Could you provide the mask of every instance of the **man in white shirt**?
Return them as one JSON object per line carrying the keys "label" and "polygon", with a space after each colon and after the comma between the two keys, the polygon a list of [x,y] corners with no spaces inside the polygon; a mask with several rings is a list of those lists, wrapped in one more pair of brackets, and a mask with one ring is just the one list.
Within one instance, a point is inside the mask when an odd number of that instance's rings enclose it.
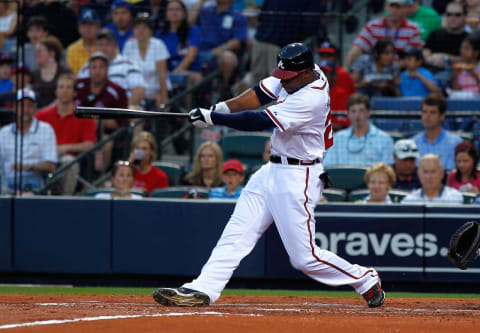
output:
{"label": "man in white shirt", "polygon": [[463,195],[456,189],[443,185],[442,181],[445,171],[441,161],[438,155],[430,154],[426,154],[420,159],[418,169],[418,175],[423,188],[415,190],[403,199],[402,203],[411,204],[409,203],[438,204],[463,204]]}
{"label": "man in white shirt", "polygon": [[[17,121],[6,125],[0,131],[0,150],[2,173],[6,179],[2,181],[2,186],[8,191],[30,191],[41,188],[44,185],[43,174],[54,172],[57,161],[57,151],[55,134],[51,126],[47,123],[38,120],[33,117],[36,111],[36,100],[35,93],[29,89],[25,88],[17,91],[17,101],[16,105]],[[16,131],[20,129],[21,133]]]}
{"label": "man in white shirt", "polygon": [[[102,29],[97,35],[97,49],[106,55],[109,61],[108,74],[108,79],[122,87],[127,93],[129,105],[133,108],[138,107],[145,96],[145,84],[143,76],[137,64],[132,60],[122,55],[118,51],[117,41],[113,32],[107,29]],[[89,63],[86,63],[80,70],[78,74],[79,79],[89,77]]]}

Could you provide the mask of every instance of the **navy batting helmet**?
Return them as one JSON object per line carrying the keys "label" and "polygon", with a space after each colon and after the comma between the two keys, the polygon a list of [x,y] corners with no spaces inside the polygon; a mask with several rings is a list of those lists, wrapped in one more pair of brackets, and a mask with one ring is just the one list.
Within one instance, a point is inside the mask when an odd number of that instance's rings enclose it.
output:
{"label": "navy batting helmet", "polygon": [[286,80],[293,78],[302,72],[306,70],[313,69],[314,67],[313,55],[311,50],[308,47],[301,43],[292,43],[283,47],[279,52],[277,58],[277,67],[272,71],[271,75],[277,78]]}

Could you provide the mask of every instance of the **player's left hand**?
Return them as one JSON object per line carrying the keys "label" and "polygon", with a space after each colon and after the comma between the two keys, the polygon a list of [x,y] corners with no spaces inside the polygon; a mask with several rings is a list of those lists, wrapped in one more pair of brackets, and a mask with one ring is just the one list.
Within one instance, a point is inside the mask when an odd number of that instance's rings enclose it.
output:
{"label": "player's left hand", "polygon": [[209,127],[213,125],[213,123],[211,119],[211,111],[201,108],[197,108],[195,109],[194,109],[189,112],[189,116],[188,118],[191,123],[197,127],[201,128],[205,128]]}

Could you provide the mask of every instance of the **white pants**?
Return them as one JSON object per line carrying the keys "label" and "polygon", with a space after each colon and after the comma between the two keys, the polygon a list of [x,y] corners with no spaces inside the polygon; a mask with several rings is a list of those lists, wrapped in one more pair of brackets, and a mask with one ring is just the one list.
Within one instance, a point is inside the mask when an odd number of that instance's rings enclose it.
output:
{"label": "white pants", "polygon": [[351,264],[330,251],[320,249],[315,243],[315,230],[314,209],[321,196],[323,185],[319,177],[324,167],[320,164],[309,166],[298,166],[267,163],[253,175],[240,196],[233,213],[209,259],[202,269],[201,274],[193,281],[184,285],[185,287],[204,292],[210,297],[211,303],[216,301],[242,259],[250,253],[261,236],[274,220],[280,236],[293,266],[318,282],[333,286],[350,285],[360,294],[364,293],[380,280],[377,273],[374,269]]}

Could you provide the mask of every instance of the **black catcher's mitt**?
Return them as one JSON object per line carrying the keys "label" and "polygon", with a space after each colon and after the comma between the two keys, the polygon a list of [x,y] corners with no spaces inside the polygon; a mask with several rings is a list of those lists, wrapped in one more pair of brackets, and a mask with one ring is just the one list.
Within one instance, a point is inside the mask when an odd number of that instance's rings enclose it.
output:
{"label": "black catcher's mitt", "polygon": [[453,234],[451,238],[448,256],[451,262],[459,268],[465,270],[471,265],[475,258],[479,255],[480,239],[480,223],[473,221],[471,221],[464,224]]}

